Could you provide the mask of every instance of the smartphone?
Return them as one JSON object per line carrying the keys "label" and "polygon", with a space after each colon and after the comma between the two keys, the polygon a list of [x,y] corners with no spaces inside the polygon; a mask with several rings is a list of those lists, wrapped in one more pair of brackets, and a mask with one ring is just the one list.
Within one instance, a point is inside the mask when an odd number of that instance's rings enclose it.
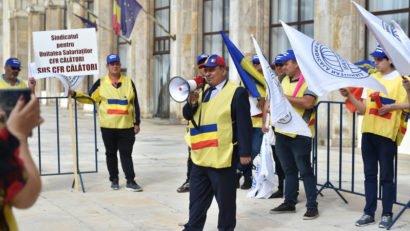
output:
{"label": "smartphone", "polygon": [[21,89],[0,89],[0,112],[5,112],[5,116],[1,116],[0,121],[0,123],[4,123],[6,122],[8,117],[15,106],[19,98],[23,95],[26,104],[30,100],[31,96],[31,89],[29,88],[23,88]]}

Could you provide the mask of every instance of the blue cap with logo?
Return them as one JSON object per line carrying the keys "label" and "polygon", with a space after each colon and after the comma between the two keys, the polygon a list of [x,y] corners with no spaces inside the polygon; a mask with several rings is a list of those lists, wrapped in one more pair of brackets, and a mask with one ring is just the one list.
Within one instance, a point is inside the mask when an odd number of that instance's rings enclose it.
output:
{"label": "blue cap with logo", "polygon": [[254,54],[252,59],[252,63],[260,63],[260,62],[259,58],[257,54]]}
{"label": "blue cap with logo", "polygon": [[287,50],[287,51],[283,56],[281,59],[282,63],[283,62],[290,60],[296,61],[296,58],[293,50]]}
{"label": "blue cap with logo", "polygon": [[8,65],[12,67],[16,67],[20,68],[21,66],[21,62],[16,58],[10,58],[6,61],[5,65]]}
{"label": "blue cap with logo", "polygon": [[374,52],[370,53],[371,56],[379,58],[387,57],[388,56],[384,53],[383,49],[379,46],[381,45],[377,45],[377,46]]}
{"label": "blue cap with logo", "polygon": [[120,61],[120,58],[118,54],[115,54],[113,53],[107,56],[107,64],[108,64],[115,61]]}
{"label": "blue cap with logo", "polygon": [[283,61],[281,59],[285,56],[283,54],[279,54],[275,57],[274,62],[274,64],[282,64],[283,66]]}
{"label": "blue cap with logo", "polygon": [[197,57],[197,65],[199,65],[205,61],[209,56],[210,55],[208,55],[204,53],[200,55]]}

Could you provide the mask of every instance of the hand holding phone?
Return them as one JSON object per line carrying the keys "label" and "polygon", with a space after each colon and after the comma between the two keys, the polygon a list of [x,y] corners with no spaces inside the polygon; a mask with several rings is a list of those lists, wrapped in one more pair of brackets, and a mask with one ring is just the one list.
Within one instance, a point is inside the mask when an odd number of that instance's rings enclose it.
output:
{"label": "hand holding phone", "polygon": [[14,108],[11,112],[8,119],[7,123],[7,127],[10,132],[20,140],[26,139],[30,134],[33,128],[40,124],[44,121],[40,114],[40,108],[39,103],[35,95],[31,93],[31,98],[29,102],[25,105],[25,99],[22,95],[17,102],[16,106]]}

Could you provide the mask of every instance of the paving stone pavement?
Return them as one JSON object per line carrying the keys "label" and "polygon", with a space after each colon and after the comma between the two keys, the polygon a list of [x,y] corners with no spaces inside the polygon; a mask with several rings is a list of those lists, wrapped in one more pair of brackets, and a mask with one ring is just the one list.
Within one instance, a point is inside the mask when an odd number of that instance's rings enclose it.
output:
{"label": "paving stone pavement", "polygon": [[[120,190],[111,191],[105,161],[104,148],[99,130],[97,128],[98,158],[98,173],[81,174],[86,192],[77,192],[71,188],[73,175],[42,176],[42,192],[35,205],[27,210],[14,210],[20,230],[39,231],[71,231],[75,230],[88,231],[165,230],[183,230],[178,224],[188,220],[189,193],[176,193],[176,188],[185,182],[187,149],[183,139],[185,128],[184,124],[160,119],[142,119],[141,133],[136,136],[133,155],[136,180],[143,188],[144,192],[130,192],[125,190],[125,180],[120,166]],[[253,199],[245,197],[248,191],[238,189],[237,194],[237,231],[265,230],[279,230],[283,231],[300,230],[341,230],[358,230],[363,231],[378,230],[377,224],[380,220],[381,208],[380,201],[376,215],[376,224],[361,228],[355,227],[354,222],[361,216],[364,205],[364,197],[348,193],[341,192],[349,203],[345,204],[332,189],[325,189],[322,196],[318,197],[320,217],[307,222],[302,219],[306,201],[302,183],[300,183],[300,193],[296,214],[269,214],[269,210],[281,203],[283,199]],[[42,114],[46,121],[41,127],[41,164],[43,173],[57,173],[57,144],[55,108],[42,106]],[[80,111],[78,115],[80,171],[94,171],[94,138],[92,113]],[[61,165],[60,172],[68,172],[73,171],[68,113],[68,109],[59,109]],[[410,155],[399,155],[398,200],[406,203],[410,198]],[[350,173],[351,163],[348,158],[350,149],[346,148],[344,154],[342,186],[350,190],[351,178]],[[355,190],[363,192],[363,178],[360,151],[356,151]],[[217,205],[214,200],[209,210],[204,230],[217,230]],[[318,182],[323,184],[326,180],[326,167],[325,148],[319,148]],[[332,149],[330,180],[336,187],[339,183],[338,172],[338,152]],[[391,230],[410,230],[410,212],[408,208]],[[29,141],[33,157],[39,163],[38,155],[37,129]],[[393,209],[395,214],[402,210],[402,206],[395,205]]]}

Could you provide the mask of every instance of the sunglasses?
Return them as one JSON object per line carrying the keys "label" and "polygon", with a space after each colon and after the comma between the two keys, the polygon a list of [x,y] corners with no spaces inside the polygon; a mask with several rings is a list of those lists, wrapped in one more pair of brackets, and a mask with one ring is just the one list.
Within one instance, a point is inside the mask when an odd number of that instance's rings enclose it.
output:
{"label": "sunglasses", "polygon": [[260,62],[253,62],[253,64],[260,64]]}
{"label": "sunglasses", "polygon": [[279,67],[283,66],[283,64],[275,64],[275,66]]}
{"label": "sunglasses", "polygon": [[11,67],[12,70],[16,70],[20,71],[21,69],[18,67]]}

